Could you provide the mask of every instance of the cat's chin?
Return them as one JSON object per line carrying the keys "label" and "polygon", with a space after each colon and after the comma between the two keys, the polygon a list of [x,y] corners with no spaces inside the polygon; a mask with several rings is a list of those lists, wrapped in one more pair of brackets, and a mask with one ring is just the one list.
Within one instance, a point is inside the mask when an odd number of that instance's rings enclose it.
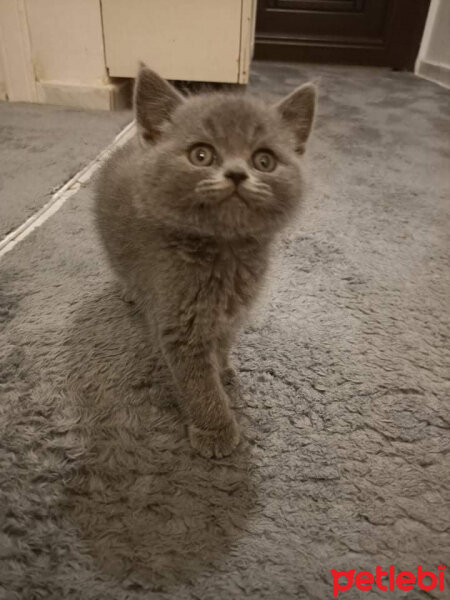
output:
{"label": "cat's chin", "polygon": [[148,212],[146,219],[153,224],[158,223],[161,230],[170,234],[174,233],[178,236],[199,237],[213,237],[227,241],[251,237],[270,237],[286,223],[294,211],[273,203],[266,197],[257,196],[256,191],[241,188],[235,189],[219,198],[193,198],[187,208],[173,207],[168,203],[163,208],[160,204],[157,211]]}
{"label": "cat's chin", "polygon": [[236,205],[244,205],[247,209],[251,209],[249,202],[242,193],[236,190],[235,191],[227,196],[221,200],[220,204],[229,203],[233,203]]}

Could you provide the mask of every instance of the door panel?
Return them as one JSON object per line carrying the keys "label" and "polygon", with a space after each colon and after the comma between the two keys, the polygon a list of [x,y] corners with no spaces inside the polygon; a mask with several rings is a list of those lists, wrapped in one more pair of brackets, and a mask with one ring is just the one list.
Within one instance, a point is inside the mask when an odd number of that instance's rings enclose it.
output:
{"label": "door panel", "polygon": [[342,10],[347,12],[356,8],[357,9],[364,5],[364,0],[279,0],[271,3],[275,6],[273,7],[284,8],[288,8],[308,10],[308,9],[315,10],[325,10],[338,11]]}
{"label": "door panel", "polygon": [[397,68],[412,68],[418,49],[429,5],[429,0],[415,0],[413,10],[411,0],[259,0],[258,7],[256,49],[255,57],[262,59],[333,62],[356,64],[388,65]]}

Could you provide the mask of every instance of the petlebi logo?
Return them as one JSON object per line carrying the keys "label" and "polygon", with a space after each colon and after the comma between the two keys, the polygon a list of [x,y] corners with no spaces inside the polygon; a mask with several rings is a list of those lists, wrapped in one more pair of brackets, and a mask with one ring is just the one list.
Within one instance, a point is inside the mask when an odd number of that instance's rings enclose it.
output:
{"label": "petlebi logo", "polygon": [[446,566],[441,563],[437,567],[437,572],[426,570],[420,565],[417,568],[416,572],[408,571],[404,571],[396,572],[395,567],[391,565],[384,571],[381,566],[376,565],[375,575],[369,571],[360,571],[357,574],[355,568],[348,571],[338,571],[331,568],[331,573],[333,580],[333,596],[337,598],[340,592],[344,592],[355,586],[358,590],[367,591],[377,588],[382,591],[393,591],[397,589],[403,591],[407,591],[412,590],[415,586],[424,591],[428,591],[435,590],[444,591],[444,571]]}

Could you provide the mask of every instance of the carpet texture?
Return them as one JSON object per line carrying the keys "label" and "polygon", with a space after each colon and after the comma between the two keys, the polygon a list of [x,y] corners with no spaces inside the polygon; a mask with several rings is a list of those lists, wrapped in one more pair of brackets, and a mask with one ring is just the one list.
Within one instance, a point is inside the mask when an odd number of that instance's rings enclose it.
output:
{"label": "carpet texture", "polygon": [[55,188],[61,186],[97,155],[132,118],[131,111],[110,112],[59,107],[21,103],[0,102],[0,240],[43,206],[49,199]]}
{"label": "carpet texture", "polygon": [[[0,394],[0,599],[13,600],[271,599],[322,600],[332,597],[330,569],[375,571],[376,565],[416,571],[418,564],[435,572],[437,563],[447,564],[450,550],[450,420],[449,231],[450,223],[448,159],[449,92],[411,75],[374,69],[291,66],[259,64],[253,69],[252,91],[276,99],[307,78],[321,76],[320,111],[310,153],[310,193],[300,220],[282,235],[269,289],[234,353],[240,373],[240,388],[229,390],[245,437],[237,451],[225,460],[204,460],[190,450],[168,374],[144,329],[140,315],[121,301],[94,233],[91,216],[91,188],[81,190],[60,211],[13,250],[0,263]],[[446,592],[422,591],[415,586],[411,592],[366,592],[367,597],[422,599],[444,598]],[[364,595],[353,587],[338,597],[358,600]]]}

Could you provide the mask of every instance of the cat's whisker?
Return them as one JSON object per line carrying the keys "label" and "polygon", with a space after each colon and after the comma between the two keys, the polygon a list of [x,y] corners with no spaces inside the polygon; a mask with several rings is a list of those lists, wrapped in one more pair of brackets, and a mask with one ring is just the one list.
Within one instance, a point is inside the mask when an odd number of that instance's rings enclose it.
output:
{"label": "cat's whisker", "polygon": [[232,187],[231,189],[227,186],[228,187],[223,186],[225,187],[219,187],[203,188],[200,190],[196,190],[197,193],[202,194],[211,194],[227,192],[232,192]]}
{"label": "cat's whisker", "polygon": [[198,183],[195,190],[199,190],[212,188],[228,186],[227,182],[221,178],[219,179],[209,179],[203,180]]}
{"label": "cat's whisker", "polygon": [[[208,200],[215,202],[220,202],[226,200],[228,196],[231,196],[235,190],[235,186],[223,179],[214,179],[203,180],[196,185],[195,194],[200,198],[200,203],[194,203],[197,205],[201,204]],[[272,190],[268,185],[252,178],[240,185],[236,192],[242,201],[249,208],[248,200],[257,203],[269,201],[273,198]]]}
{"label": "cat's whisker", "polygon": [[195,192],[199,195],[203,196],[216,195],[220,195],[224,193],[232,193],[233,190],[228,187],[211,187],[209,188],[203,188],[199,190],[196,189]]}
{"label": "cat's whisker", "polygon": [[247,199],[255,202],[262,201],[270,200],[274,197],[270,188],[267,184],[252,183],[241,187],[240,192],[241,196],[243,196]]}
{"label": "cat's whisker", "polygon": [[248,188],[260,193],[267,193],[272,194],[271,188],[267,184],[260,182],[253,182],[248,185]]}
{"label": "cat's whisker", "polygon": [[203,202],[209,200],[215,201],[224,199],[230,195],[230,192],[227,190],[211,190],[213,191],[209,191],[201,193],[202,194],[197,194],[197,197]]}

